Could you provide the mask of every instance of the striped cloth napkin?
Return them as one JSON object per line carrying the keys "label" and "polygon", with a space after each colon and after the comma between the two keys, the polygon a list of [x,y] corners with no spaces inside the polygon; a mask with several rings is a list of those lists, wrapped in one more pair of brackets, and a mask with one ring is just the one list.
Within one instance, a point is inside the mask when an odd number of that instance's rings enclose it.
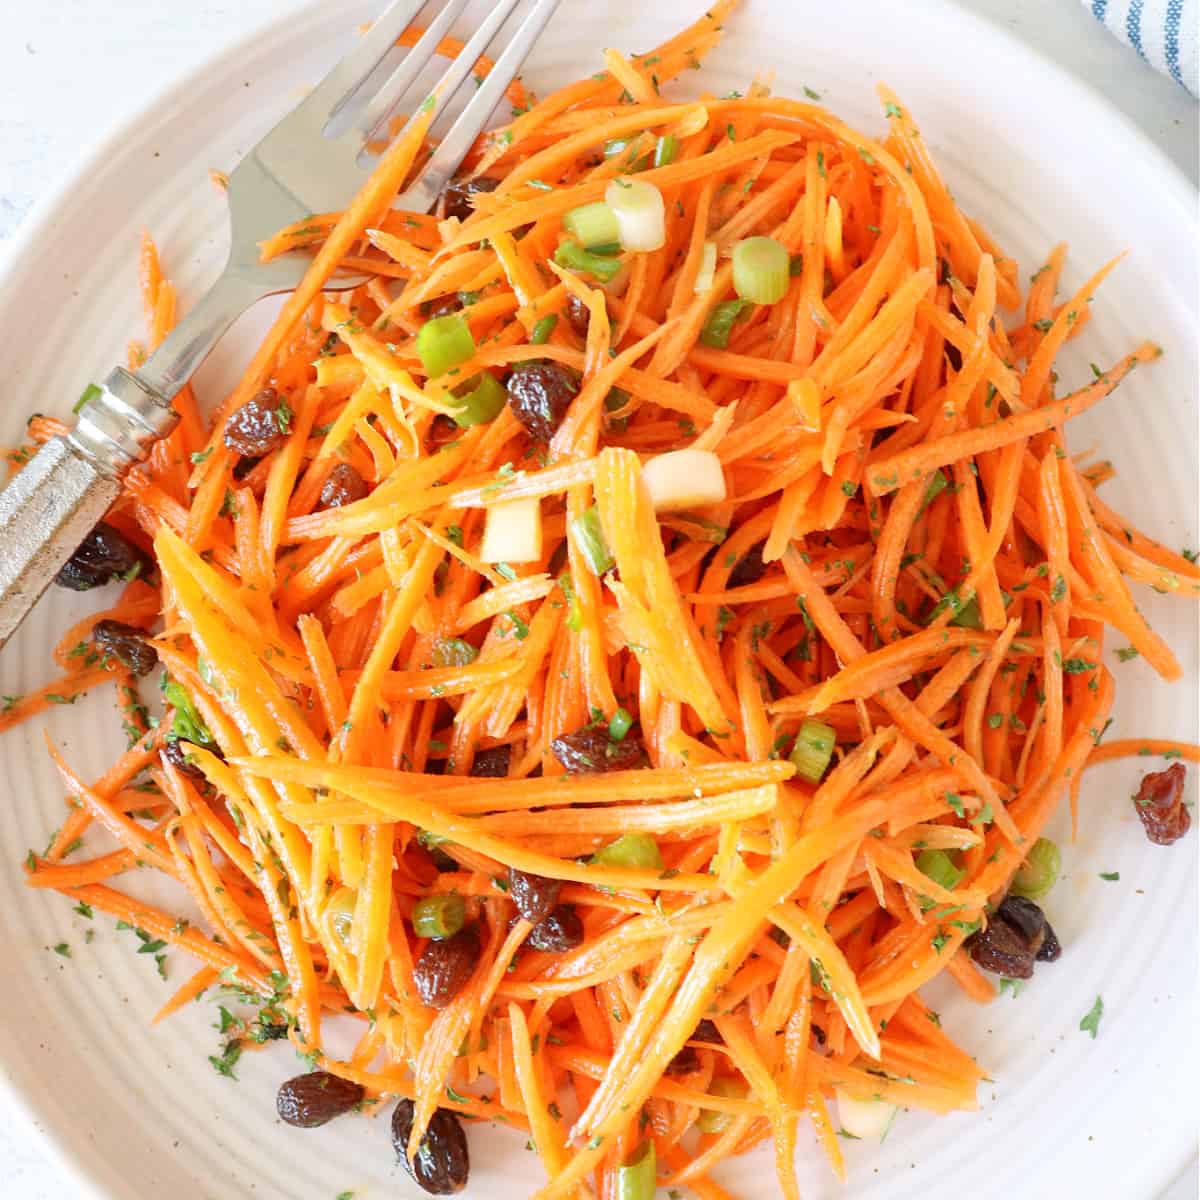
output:
{"label": "striped cloth napkin", "polygon": [[1169,75],[1196,96],[1200,96],[1200,31],[1198,27],[1199,0],[1082,0],[1097,19],[1101,20],[1112,33],[1133,47],[1142,58],[1159,71]]}

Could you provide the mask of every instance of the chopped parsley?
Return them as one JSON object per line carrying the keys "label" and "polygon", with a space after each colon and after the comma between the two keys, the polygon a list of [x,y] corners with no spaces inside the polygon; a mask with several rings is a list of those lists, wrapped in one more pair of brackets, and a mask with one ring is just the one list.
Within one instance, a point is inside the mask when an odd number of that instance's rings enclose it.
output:
{"label": "chopped parsley", "polygon": [[1102,997],[1097,995],[1094,1004],[1085,1016],[1079,1022],[1079,1030],[1090,1034],[1093,1040],[1097,1037],[1100,1021],[1103,1015],[1104,1009]]}

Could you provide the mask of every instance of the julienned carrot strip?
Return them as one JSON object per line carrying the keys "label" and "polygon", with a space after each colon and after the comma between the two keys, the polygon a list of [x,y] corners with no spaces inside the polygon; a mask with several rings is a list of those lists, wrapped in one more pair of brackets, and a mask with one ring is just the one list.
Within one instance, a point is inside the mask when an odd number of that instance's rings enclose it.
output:
{"label": "julienned carrot strip", "polygon": [[943,466],[1059,427],[1068,419],[1085,411],[1111,393],[1130,371],[1139,364],[1151,361],[1162,353],[1154,343],[1144,343],[1138,350],[1122,359],[1093,383],[1061,399],[1017,416],[1011,416],[993,424],[948,435],[940,440],[874,463],[868,473],[867,485],[873,496],[886,495],[903,483]]}
{"label": "julienned carrot strip", "polygon": [[[1002,893],[1066,790],[1076,807],[1084,766],[1134,754],[1200,761],[1200,749],[1160,737],[1098,746],[1115,688],[1100,659],[1106,622],[1166,676],[1178,667],[1136,608],[1132,583],[1193,595],[1200,567],[1136,531],[1095,494],[1114,466],[1080,469],[1068,455],[1062,427],[1155,353],[1148,343],[1073,396],[1050,394],[1057,350],[1082,331],[1104,268],[1065,304],[1054,298],[1067,253],[1058,246],[1022,298],[1016,264],[950,196],[908,111],[885,91],[889,137],[869,140],[819,107],[766,93],[672,104],[657,91],[710,51],[735,0],[720,0],[692,27],[645,55],[605,54],[607,70],[537,101],[514,90],[515,119],[471,148],[463,172],[488,175],[465,221],[386,208],[428,148],[424,112],[345,212],[312,215],[266,242],[264,257],[312,245],[314,264],[209,424],[187,390],[179,429],[130,474],[108,522],[154,556],[162,587],[134,580],[115,607],[73,625],[54,653],[67,678],[25,699],[4,697],[0,728],[111,678],[137,745],[88,788],[62,764],[69,808],[49,851],[27,861],[27,878],[192,949],[206,962],[160,1016],[217,982],[238,980],[296,1016],[296,1045],[318,1065],[369,1090],[416,1098],[415,1140],[439,1106],[528,1129],[550,1177],[539,1197],[611,1196],[642,1139],[653,1140],[667,1183],[726,1200],[707,1172],[770,1136],[786,1196],[800,1118],[810,1120],[835,1174],[845,1169],[825,1098],[832,1088],[939,1113],[972,1108],[982,1072],[936,1025],[913,991],[944,970],[979,1001],[993,989],[959,948],[987,898]],[[564,214],[632,173],[663,194],[663,242],[654,251],[596,247],[595,274],[576,258]],[[421,1003],[414,904],[454,893],[481,941],[473,977],[440,1014]],[[153,646],[172,681],[167,719],[153,731],[128,665],[88,644],[102,616],[149,631],[162,610]],[[655,512],[642,464],[683,446],[715,455],[728,491],[721,503]],[[511,907],[516,870],[555,882],[581,927],[574,949],[547,954]],[[793,258],[779,302],[739,307],[728,256],[749,235],[773,236]],[[140,862],[174,874],[193,894],[212,938],[103,885]],[[279,443],[256,463],[237,460],[222,438],[229,413],[269,382]],[[140,271],[149,347],[174,324],[178,300],[147,237]],[[345,1062],[320,1050],[322,1012],[350,1012],[365,1028]],[[916,866],[923,849],[960,853],[964,880],[947,889]],[[374,276],[333,300],[320,291],[336,268]],[[582,1114],[570,1139],[554,1104],[565,1087]],[[217,798],[179,775],[176,737]],[[750,1086],[746,1098],[715,1095],[712,1081],[735,1073]],[[704,1111],[732,1118],[723,1132],[690,1138]],[[719,1045],[694,1036],[704,1015],[720,1025]],[[71,858],[89,826],[107,845]],[[63,428],[42,418],[28,432],[35,445]],[[1008,329],[997,308],[1024,308]],[[427,849],[452,861],[435,874]]]}

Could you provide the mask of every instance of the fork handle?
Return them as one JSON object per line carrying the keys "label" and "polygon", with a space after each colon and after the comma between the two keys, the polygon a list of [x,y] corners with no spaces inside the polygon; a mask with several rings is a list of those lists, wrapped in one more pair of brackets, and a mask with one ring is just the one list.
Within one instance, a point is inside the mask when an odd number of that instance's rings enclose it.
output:
{"label": "fork handle", "polygon": [[0,496],[0,645],[1,649],[69,557],[120,494],[123,471],[143,457],[153,442],[171,431],[179,419],[165,397],[129,372],[118,367],[81,408],[77,425],[69,434],[52,438],[40,448]]}

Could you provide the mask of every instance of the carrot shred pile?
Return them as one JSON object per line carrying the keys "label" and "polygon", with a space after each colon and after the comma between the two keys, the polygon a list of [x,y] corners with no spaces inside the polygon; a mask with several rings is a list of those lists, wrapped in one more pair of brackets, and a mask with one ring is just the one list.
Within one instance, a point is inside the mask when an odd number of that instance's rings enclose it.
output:
{"label": "carrot shred pile", "polygon": [[[835,1092],[941,1113],[974,1108],[983,1070],[936,1024],[917,991],[944,970],[981,1001],[993,992],[962,949],[1088,763],[1145,751],[1196,756],[1195,747],[1134,739],[1097,750],[1116,690],[1101,655],[1108,625],[1168,681],[1181,666],[1137,610],[1131,582],[1196,596],[1200,567],[1127,526],[1095,494],[1102,479],[1066,453],[1063,426],[1160,353],[1149,343],[1057,396],[1054,357],[1083,328],[1105,268],[1065,301],[1057,297],[1066,248],[1057,246],[1023,292],[1016,265],[952,199],[908,110],[884,87],[885,136],[866,137],[815,104],[750,92],[672,103],[659,90],[711,52],[735,0],[719,0],[702,19],[652,52],[627,59],[610,50],[601,73],[538,100],[519,94],[513,120],[479,139],[464,170],[501,180],[462,222],[394,210],[389,203],[426,156],[429,114],[390,144],[365,190],[344,213],[319,214],[271,238],[263,255],[305,250],[313,263],[230,396],[208,417],[185,388],[178,426],[130,476],[107,521],[153,555],[158,573],[128,582],[115,606],[71,630],[59,652],[63,678],[4,708],[0,730],[108,681],[123,700],[132,747],[90,784],[51,749],[73,804],[47,852],[29,859],[27,878],[189,951],[203,964],[159,1016],[223,980],[286,1015],[296,1047],[369,1092],[415,1099],[414,1147],[438,1106],[527,1129],[548,1176],[537,1197],[614,1196],[618,1173],[644,1139],[653,1140],[662,1184],[725,1197],[708,1175],[724,1159],[773,1138],[781,1192],[794,1198],[797,1127],[807,1117],[836,1172],[844,1170],[826,1103]],[[553,266],[564,215],[634,169],[665,198],[666,244],[624,259],[613,285]],[[190,755],[200,780],[161,755],[171,721],[152,724],[127,669],[87,648],[90,626],[103,615],[151,630],[160,660],[212,737]],[[548,446],[533,440],[507,407],[489,423],[454,430],[458,383],[537,358],[572,369],[581,387]],[[458,891],[483,934],[474,975],[445,1010],[423,1007],[412,981],[424,945],[407,918],[422,895]],[[753,234],[777,238],[793,258],[784,299],[743,308],[722,346],[702,337],[715,306],[733,299],[729,251]],[[508,867],[557,880],[582,919],[583,942],[562,955],[529,950],[506,892]],[[685,512],[656,513],[642,475],[648,459],[689,445],[717,454],[727,500]],[[554,741],[589,725],[604,731],[623,708],[646,748],[646,769],[566,777]],[[479,556],[487,510],[520,497],[540,500],[541,561],[487,564]],[[269,384],[287,412],[283,445],[242,467],[222,437],[228,415]],[[427,379],[415,342],[430,306],[457,297],[477,350],[449,376]],[[199,906],[206,930],[116,891],[117,877],[144,863],[173,878]],[[802,723],[816,717],[836,731],[835,761],[819,783],[802,781],[787,755]],[[150,350],[174,322],[175,294],[147,237],[141,261]],[[590,856],[631,831],[655,838],[662,866],[606,866]],[[568,529],[593,505],[614,566],[598,577]],[[323,1052],[322,1023],[345,1013],[364,1024],[359,1051],[344,1061]],[[366,480],[367,495],[341,507],[321,507],[322,487],[342,463]],[[947,889],[915,866],[922,845],[954,850],[963,878]],[[373,276],[349,295],[321,291],[340,264]],[[471,775],[478,754],[508,748],[507,779]],[[77,839],[98,824],[111,844],[83,859]],[[712,286],[696,291],[707,242],[718,250]],[[712,1019],[722,1040],[692,1040],[701,1019]],[[35,418],[35,443],[61,427]],[[452,861],[435,871],[427,844]]]}

